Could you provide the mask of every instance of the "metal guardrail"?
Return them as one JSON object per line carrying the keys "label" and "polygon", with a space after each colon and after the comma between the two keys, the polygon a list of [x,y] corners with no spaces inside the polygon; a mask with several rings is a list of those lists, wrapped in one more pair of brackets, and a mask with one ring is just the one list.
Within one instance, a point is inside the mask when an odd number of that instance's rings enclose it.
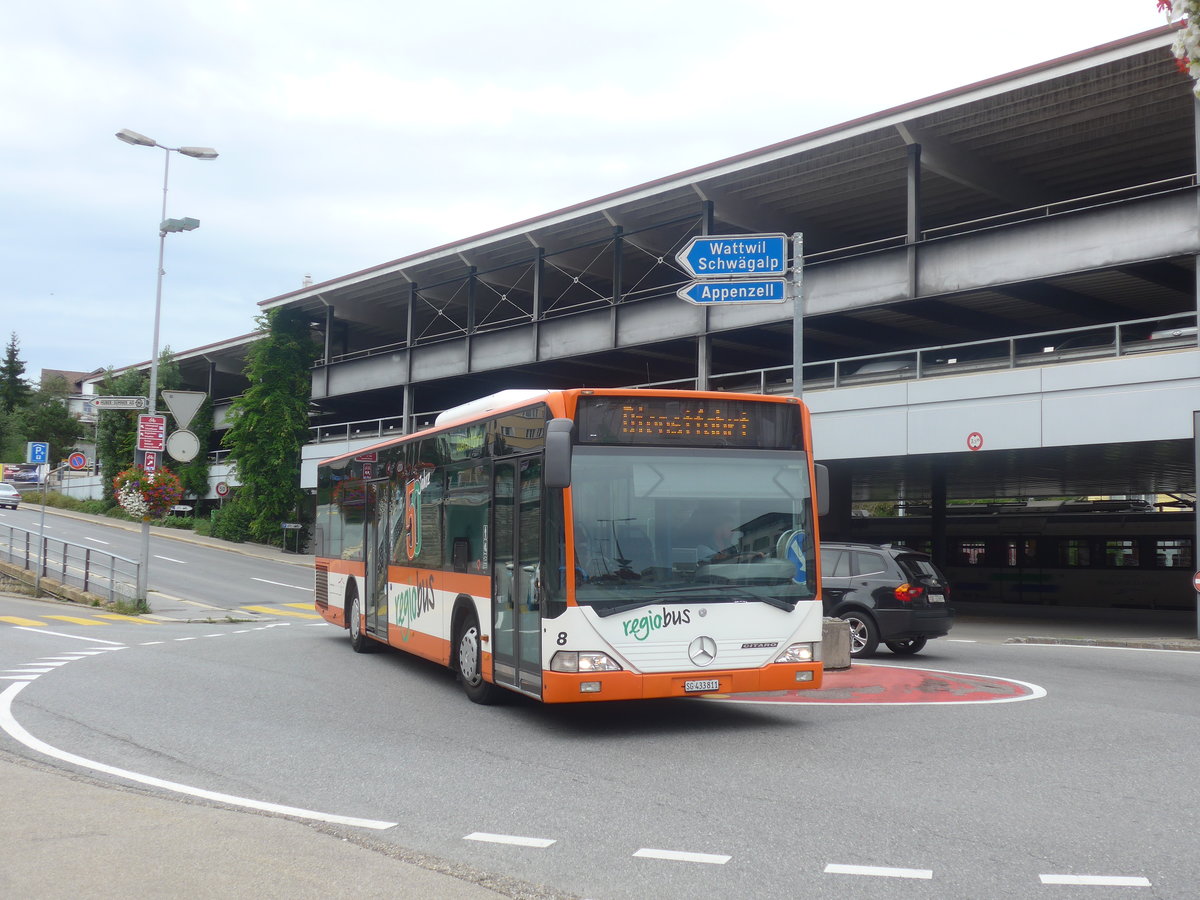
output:
{"label": "metal guardrail", "polygon": [[113,601],[132,601],[136,598],[140,562],[92,548],[7,525],[0,525],[0,560],[19,566],[44,578],[51,578]]}

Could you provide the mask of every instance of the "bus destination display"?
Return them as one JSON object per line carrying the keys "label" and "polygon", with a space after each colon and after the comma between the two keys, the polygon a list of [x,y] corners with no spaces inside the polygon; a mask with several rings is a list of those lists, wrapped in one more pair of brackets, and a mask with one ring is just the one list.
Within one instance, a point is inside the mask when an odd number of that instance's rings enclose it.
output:
{"label": "bus destination display", "polygon": [[796,405],[720,399],[682,399],[659,397],[586,397],[579,400],[578,423],[579,442],[586,443],[667,446],[682,444],[692,446],[799,449],[799,409]]}

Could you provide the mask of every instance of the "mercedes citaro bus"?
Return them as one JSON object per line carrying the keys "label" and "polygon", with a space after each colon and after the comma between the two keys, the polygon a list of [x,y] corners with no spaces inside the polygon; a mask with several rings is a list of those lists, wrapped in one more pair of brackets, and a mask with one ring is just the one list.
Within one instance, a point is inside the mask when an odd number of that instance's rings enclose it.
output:
{"label": "mercedes citaro bus", "polygon": [[[363,653],[386,644],[454,669],[470,699],[486,704],[508,689],[548,703],[698,696],[817,688],[821,682],[822,611],[817,556],[818,497],[823,497],[824,469],[812,462],[809,413],[797,398],[694,391],[580,389],[556,391],[505,391],[439,414],[435,426],[325,461],[319,467],[316,519],[316,608],[328,621],[348,629],[352,649]],[[725,541],[711,537],[718,522],[727,527]]]}

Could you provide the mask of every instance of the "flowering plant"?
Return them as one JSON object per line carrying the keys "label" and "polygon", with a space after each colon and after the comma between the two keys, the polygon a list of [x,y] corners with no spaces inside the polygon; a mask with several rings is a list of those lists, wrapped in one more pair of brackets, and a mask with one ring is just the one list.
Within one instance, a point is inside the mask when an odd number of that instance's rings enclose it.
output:
{"label": "flowering plant", "polygon": [[1172,47],[1178,69],[1193,78],[1195,95],[1200,97],[1200,0],[1157,0],[1158,9],[1165,13],[1170,23],[1182,19],[1186,20],[1182,29],[1178,32]]}
{"label": "flowering plant", "polygon": [[143,468],[133,467],[118,474],[113,481],[113,489],[118,503],[125,512],[143,520],[163,517],[170,508],[177,504],[183,493],[182,486],[177,476],[168,469],[160,468],[152,474],[147,474]]}

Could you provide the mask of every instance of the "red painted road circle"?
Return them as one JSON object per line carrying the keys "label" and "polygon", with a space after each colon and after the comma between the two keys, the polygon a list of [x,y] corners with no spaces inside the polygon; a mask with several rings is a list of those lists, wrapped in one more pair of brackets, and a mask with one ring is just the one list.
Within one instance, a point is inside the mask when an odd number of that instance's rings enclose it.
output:
{"label": "red painted road circle", "polygon": [[817,690],[781,691],[706,698],[730,702],[765,704],[838,704],[883,705],[971,704],[1006,702],[1041,698],[1047,693],[1037,685],[1000,677],[929,669],[855,663],[847,670],[826,670],[821,688]]}

